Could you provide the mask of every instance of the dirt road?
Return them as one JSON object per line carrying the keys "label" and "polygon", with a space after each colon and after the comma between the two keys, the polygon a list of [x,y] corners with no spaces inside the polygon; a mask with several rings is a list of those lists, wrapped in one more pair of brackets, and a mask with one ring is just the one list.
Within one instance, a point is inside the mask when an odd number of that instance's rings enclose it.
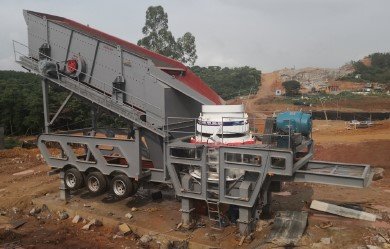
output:
{"label": "dirt road", "polygon": [[[276,89],[280,89],[281,84],[278,72],[273,72],[271,73],[263,73],[261,77],[261,84],[257,94],[246,99],[241,99],[238,103],[242,102],[245,106],[245,110],[253,116],[257,118],[265,118],[268,113],[264,113],[264,110],[260,107],[264,103],[270,102],[275,97],[275,93]],[[238,104],[236,100],[230,103],[233,104]],[[271,112],[276,110],[270,110]]]}
{"label": "dirt road", "polygon": [[256,96],[257,99],[264,99],[271,98],[275,96],[275,92],[277,89],[281,89],[281,83],[279,75],[277,72],[273,72],[269,73],[266,73],[262,74],[261,85],[259,90]]}
{"label": "dirt road", "polygon": [[[364,96],[358,95],[345,97],[335,97],[325,102],[323,106],[319,103],[315,104],[312,106],[300,106],[294,105],[289,101],[285,101],[285,99],[275,96],[275,91],[279,89],[283,90],[281,72],[278,71],[267,73],[263,73],[261,77],[261,84],[257,93],[249,98],[240,98],[226,101],[230,104],[244,104],[247,112],[259,117],[261,112],[270,112],[290,110],[318,111],[329,110],[337,110],[341,112],[358,112],[362,111],[373,112],[388,112],[390,105],[390,97],[385,95],[381,96]],[[365,86],[361,83],[332,80],[327,83],[333,85],[337,85],[341,91],[350,90],[356,90]]]}

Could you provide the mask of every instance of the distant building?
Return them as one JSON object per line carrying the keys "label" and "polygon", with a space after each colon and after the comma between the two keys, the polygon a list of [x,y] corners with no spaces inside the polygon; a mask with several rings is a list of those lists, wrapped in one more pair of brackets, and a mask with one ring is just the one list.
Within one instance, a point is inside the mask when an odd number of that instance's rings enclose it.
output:
{"label": "distant building", "polygon": [[328,87],[327,85],[325,92],[326,90],[326,93],[334,94],[338,94],[340,91],[340,87],[337,85],[329,85]]}
{"label": "distant building", "polygon": [[367,88],[363,88],[363,92],[369,93],[373,91],[371,90],[373,89],[369,88],[365,87]]}
{"label": "distant building", "polygon": [[366,87],[365,85],[366,88],[371,88],[372,89],[373,88],[373,84],[371,83],[366,83]]}
{"label": "distant building", "polygon": [[383,92],[384,88],[382,85],[378,84],[376,84],[375,86],[374,84],[373,90],[375,90],[377,92]]}

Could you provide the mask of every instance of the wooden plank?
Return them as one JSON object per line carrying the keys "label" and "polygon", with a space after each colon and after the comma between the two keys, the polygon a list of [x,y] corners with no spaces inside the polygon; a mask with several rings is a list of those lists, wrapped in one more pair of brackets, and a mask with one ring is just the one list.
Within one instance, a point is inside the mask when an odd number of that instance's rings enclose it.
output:
{"label": "wooden plank", "polygon": [[371,221],[375,221],[376,219],[376,215],[365,212],[339,206],[319,201],[315,200],[313,200],[310,207],[312,209],[329,213],[345,217],[364,220]]}
{"label": "wooden plank", "polygon": [[25,220],[16,220],[11,222],[12,229],[17,229],[22,226],[26,223],[28,222]]}

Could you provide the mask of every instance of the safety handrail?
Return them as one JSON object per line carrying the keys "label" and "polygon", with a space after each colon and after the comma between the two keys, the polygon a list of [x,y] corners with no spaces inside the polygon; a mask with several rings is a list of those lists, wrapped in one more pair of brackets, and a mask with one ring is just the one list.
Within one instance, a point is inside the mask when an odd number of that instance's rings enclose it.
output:
{"label": "safety handrail", "polygon": [[[117,90],[123,93],[127,96],[137,99],[146,104],[148,104],[154,107],[162,112],[162,109],[149,103],[145,102],[137,97],[128,94],[122,90],[109,85],[104,82],[94,78],[96,80],[103,84],[103,89],[104,90],[100,91],[89,86],[82,82],[75,80],[67,75],[60,72],[57,65],[56,70],[57,74],[57,78],[62,84],[66,83],[71,84],[76,82],[78,88],[72,90],[76,91],[78,89],[80,95],[82,89],[98,93],[94,95],[97,96],[105,102],[105,103],[110,102],[111,105],[122,108],[123,107],[130,107],[136,112],[140,115],[143,115],[152,121],[154,120],[156,122],[145,121],[141,120],[144,125],[148,127],[152,127],[153,129],[157,130],[159,129],[155,126],[150,123],[159,123],[159,120],[151,116],[144,112],[139,111],[134,103],[127,103],[130,105],[128,106],[117,101],[109,95],[106,90],[106,86],[109,86],[109,89]],[[43,55],[43,54],[38,51],[31,49],[27,46],[17,41],[13,40],[13,44],[15,61],[17,62],[17,55],[21,56],[33,63],[37,65],[37,61],[25,54],[17,50],[15,44],[18,44],[26,48],[39,53]],[[68,79],[68,82],[61,81],[61,76]],[[44,55],[44,56],[51,59],[57,63],[62,63],[56,60],[55,60],[48,56]],[[92,76],[85,74],[87,76],[93,78]]]}
{"label": "safety handrail", "polygon": [[[136,99],[144,104],[152,107],[155,108],[161,112],[158,114],[162,114],[162,110],[161,108],[157,106],[147,102],[141,99],[140,98],[130,94],[103,81],[96,78],[91,75],[81,72],[84,76],[89,77],[103,84],[103,91],[107,93],[108,93],[107,89],[107,87],[109,91],[111,89],[120,92],[124,94],[131,99],[132,102],[131,105],[134,106],[133,102],[134,102],[132,99]],[[26,45],[17,41],[13,40],[13,45],[15,62],[17,59],[16,54],[23,55],[21,56],[29,57],[28,55],[21,52],[17,50],[15,44],[18,44],[30,50],[37,52],[42,55],[59,64],[65,62],[61,62],[54,59],[49,56],[45,55],[38,51],[30,48]],[[66,75],[62,74],[64,76],[68,78],[73,79],[72,78]]]}
{"label": "safety handrail", "polygon": [[[196,137],[198,133],[197,128],[197,126],[198,122],[202,122],[202,118],[175,117],[167,117],[167,120],[165,128],[166,128],[166,132],[170,134],[182,134],[187,136]],[[291,146],[291,131],[289,131],[289,134],[276,134],[272,133],[268,134],[261,132],[254,132],[255,128],[254,126],[264,123],[265,125],[265,122],[266,118],[249,118],[231,117],[225,116],[227,117],[222,117],[221,138],[221,142],[219,143],[223,144],[224,142],[224,129],[223,130],[224,124],[224,120],[229,119],[229,121],[234,120],[246,120],[248,121],[249,129],[249,133],[252,135],[266,136],[275,137],[287,137],[288,139],[289,149]],[[194,131],[190,131],[170,130],[169,128],[169,124],[171,124],[170,120],[184,120],[193,121],[194,123]],[[208,141],[203,141],[203,136],[201,136],[201,141],[199,142],[206,142]],[[203,134],[202,130],[203,126],[201,126],[201,131],[198,132],[201,134]],[[255,123],[255,120],[256,121],[265,121],[263,122]],[[250,121],[254,121],[254,122],[250,122]]]}

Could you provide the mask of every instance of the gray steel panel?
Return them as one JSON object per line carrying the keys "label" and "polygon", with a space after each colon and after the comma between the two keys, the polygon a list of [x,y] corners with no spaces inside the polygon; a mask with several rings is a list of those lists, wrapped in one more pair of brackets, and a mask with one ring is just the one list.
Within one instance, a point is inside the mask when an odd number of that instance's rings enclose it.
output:
{"label": "gray steel panel", "polygon": [[[264,148],[258,147],[220,147],[219,151],[220,155],[219,156],[220,160],[219,165],[220,174],[219,183],[219,194],[220,202],[230,204],[247,207],[253,207],[259,195],[261,189],[268,173],[274,172],[274,174],[283,175],[292,175],[293,159],[293,153],[290,151],[286,151],[275,149],[275,150],[265,147]],[[243,200],[239,197],[227,196],[226,189],[226,169],[241,169],[250,172],[254,172],[258,173],[258,180],[254,183],[253,190],[249,199],[247,200]],[[223,159],[226,152],[231,153],[238,153],[252,155],[261,156],[262,162],[261,166],[250,165],[243,163],[239,163],[227,162]],[[278,157],[286,159],[286,169],[283,170],[271,168],[271,157]]]}
{"label": "gray steel panel", "polygon": [[[254,149],[237,147],[219,147],[219,159],[220,157],[219,170],[220,173],[219,178],[219,194],[220,202],[230,204],[247,207],[253,207],[259,195],[262,186],[265,179],[269,164],[266,163],[269,162],[269,158],[266,156],[271,153],[268,151],[263,151],[258,149]],[[238,197],[234,198],[227,196],[226,189],[226,169],[243,169],[249,171],[258,173],[258,178],[256,182],[252,182],[254,183],[253,190],[250,196],[247,200],[243,200]],[[231,153],[240,153],[244,154],[257,155],[261,156],[262,160],[262,166],[249,166],[241,164],[228,163],[224,161],[224,156],[226,152]]]}
{"label": "gray steel panel", "polygon": [[[158,128],[158,126],[152,124],[152,122],[145,122],[139,118],[140,116],[145,114],[130,106],[125,105],[102,93],[101,92],[89,87],[87,84],[81,83],[77,81],[63,75],[62,79],[50,78],[47,79],[69,90],[74,92],[79,95],[115,113],[132,121],[138,125],[147,129],[165,138],[166,133]],[[37,68],[37,62],[31,60],[25,57],[21,57],[21,61],[17,61],[23,66],[29,68],[39,74],[41,74]],[[153,120],[158,124],[164,122],[164,120]],[[48,76],[40,75],[46,78]]]}
{"label": "gray steel panel", "polygon": [[49,21],[48,24],[48,30],[49,38],[51,49],[51,57],[56,61],[61,62],[66,60],[67,58],[67,53],[71,35],[72,31],[54,23]]}
{"label": "gray steel panel", "polygon": [[[93,39],[75,31],[73,34],[71,39],[69,52],[67,60],[74,58],[74,57],[79,55],[85,60],[86,64],[86,74],[89,75],[91,74],[92,65],[94,60],[96,47],[98,43],[96,39]],[[114,78],[107,82],[112,82],[115,78]],[[84,80],[88,83],[88,78]]]}
{"label": "gray steel panel", "polygon": [[304,169],[296,171],[293,180],[297,182],[306,182],[327,184],[334,185],[352,187],[357,187],[362,188],[368,186],[372,177],[370,166],[365,164],[354,164],[333,162],[313,161],[309,161],[307,165]]}
{"label": "gray steel panel", "polygon": [[141,109],[145,110],[148,114],[156,116],[160,118],[165,118],[164,110],[164,106],[166,106],[164,95],[164,89],[170,88],[170,87],[158,81],[154,78],[149,75],[150,62],[145,59],[130,53],[123,51],[123,59],[124,63],[123,74],[127,85],[126,92],[135,97],[134,101]]}
{"label": "gray steel panel", "polygon": [[366,183],[365,179],[355,177],[330,175],[307,172],[304,172],[299,170],[295,173],[293,181],[296,182],[318,183],[322,184],[333,185],[348,187],[351,187],[362,188],[366,187]]}
{"label": "gray steel panel", "polygon": [[[145,80],[145,76],[147,73],[147,60],[138,57],[128,53],[123,52],[123,60],[124,62],[123,73],[126,83],[130,87],[126,87],[126,92],[140,99],[140,100],[136,99],[134,100],[141,109],[146,110],[145,102],[144,101],[146,98]],[[149,99],[152,101],[154,99]],[[160,97],[161,100],[161,94]]]}
{"label": "gray steel panel", "polygon": [[152,160],[153,164],[156,169],[164,169],[165,162],[164,158],[163,143],[163,139],[159,136],[147,130],[142,130],[141,132],[141,136],[145,138],[146,143],[150,157],[151,161]]}
{"label": "gray steel panel", "polygon": [[30,48],[29,53],[30,56],[37,59],[39,57],[38,52],[39,49],[42,44],[47,43],[47,33],[46,20],[30,14],[25,14],[26,24],[27,22],[28,34],[28,47]]}
{"label": "gray steel panel", "polygon": [[[213,104],[210,100],[180,81],[167,74],[159,69],[149,60],[133,53],[119,49],[102,41],[99,42],[99,47],[96,52],[96,45],[100,39],[82,34],[80,31],[73,31],[70,51],[68,58],[79,53],[83,56],[87,63],[87,73],[88,75],[93,67],[93,77],[97,80],[91,80],[92,85],[104,91],[110,93],[112,89],[102,86],[99,81],[106,83],[109,87],[115,78],[123,73],[126,81],[126,90],[129,94],[133,93],[140,99],[139,108],[151,114],[164,117],[163,114],[157,114],[157,111],[162,112],[167,111],[173,113],[177,113],[175,106],[169,106],[165,104],[166,99],[163,94],[156,94],[150,89],[154,89],[159,85],[164,85],[175,88],[179,92],[181,92],[189,97],[194,103]],[[38,22],[40,22],[38,26],[28,23],[28,27],[31,31],[29,37],[33,35],[39,34],[40,39],[45,39],[46,35],[45,26],[45,20],[32,14],[26,14],[27,20],[31,18]],[[54,50],[58,47],[61,52],[55,51],[56,57],[58,53],[62,53],[57,57],[62,59],[62,54],[65,53],[63,48],[66,42],[60,46],[61,37],[53,36]],[[38,50],[43,41],[37,42],[29,38],[30,44],[32,49]],[[192,106],[184,99],[180,97],[178,100],[179,106]],[[57,24],[63,28],[70,30],[66,25]],[[187,112],[179,111],[187,116]],[[148,105],[144,110],[143,105]],[[156,111],[156,107],[162,108]],[[89,82],[88,78],[84,81]],[[37,54],[33,57],[37,58]]]}
{"label": "gray steel panel", "polygon": [[[116,77],[123,74],[125,81],[125,92],[128,93],[126,102],[144,111],[147,115],[147,122],[153,123],[159,126],[164,125],[167,113],[183,116],[197,116],[200,109],[200,103],[207,104],[214,104],[205,97],[182,82],[167,74],[156,67],[151,60],[106,43],[96,38],[84,34],[80,31],[72,30],[67,26],[55,21],[51,21],[47,22],[45,18],[41,18],[32,14],[25,12],[26,20],[29,31],[29,46],[33,51],[32,56],[37,59],[39,47],[45,42],[48,34],[46,25],[49,24],[49,43],[52,43],[52,47],[53,59],[57,61],[64,61],[64,54],[69,59],[78,54],[86,61],[86,75],[93,73],[91,80],[88,75],[84,80],[100,90],[110,94],[112,93],[112,83]],[[175,90],[165,92],[165,89],[169,89],[175,86]]]}
{"label": "gray steel panel", "polygon": [[[267,236],[266,241],[275,245],[277,245],[281,248],[295,247],[302,236],[306,228],[307,224],[308,216],[308,212],[304,211],[279,211],[275,214],[275,218],[270,232]],[[324,248],[328,248],[325,245]]]}
{"label": "gray steel panel", "polygon": [[151,175],[150,181],[155,182],[168,183],[171,181],[166,181],[165,178],[165,174],[164,170],[158,169],[150,169]]}
{"label": "gray steel panel", "polygon": [[209,105],[211,105],[215,103],[213,102],[190,87],[186,85],[182,82],[174,78],[170,75],[162,71],[153,65],[151,65],[149,71],[150,75],[163,83],[179,91],[193,99],[194,99],[202,104]]}
{"label": "gray steel panel", "polygon": [[[72,165],[76,167],[82,172],[87,170],[92,167],[98,169],[104,174],[108,175],[115,171],[120,171],[126,174],[127,176],[138,179],[142,175],[141,166],[141,161],[139,147],[139,136],[137,131],[135,140],[121,140],[115,139],[80,136],[44,134],[38,137],[38,146],[48,165],[54,168],[62,168],[68,165]],[[101,152],[97,147],[99,145],[117,146],[128,163],[128,167],[116,166],[108,164]],[[97,163],[85,162],[78,160],[68,143],[77,143],[86,144],[91,151]],[[47,148],[43,141],[54,141],[59,143],[68,157],[65,159],[52,158]]]}
{"label": "gray steel panel", "polygon": [[293,167],[293,172],[294,172],[299,169],[305,166],[313,157],[313,152],[310,150],[308,154],[295,163]]}
{"label": "gray steel panel", "polygon": [[168,87],[158,82],[153,82],[147,79],[142,86],[142,87],[145,92],[144,98],[143,100],[149,104],[144,104],[146,108],[145,109],[148,114],[153,115],[154,115],[165,120],[164,105],[165,107],[167,103],[163,100],[165,100],[164,95],[165,91],[164,90]]}
{"label": "gray steel panel", "polygon": [[171,157],[169,161],[172,164],[176,164],[192,166],[203,167],[205,166],[205,163],[201,161],[194,160],[188,159],[175,158]]}
{"label": "gray steel panel", "polygon": [[106,92],[110,93],[111,89],[105,89],[101,82],[103,82],[109,85],[114,81],[117,76],[121,75],[121,67],[118,67],[121,61],[116,48],[110,45],[103,43],[99,43],[98,49],[96,55],[93,78],[91,81],[92,85]]}
{"label": "gray steel panel", "polygon": [[[219,165],[219,170],[220,174],[219,179],[219,202],[229,204],[237,205],[243,207],[253,207],[259,195],[261,189],[266,178],[267,174],[270,170],[270,155],[286,158],[286,170],[280,170],[280,174],[289,175],[292,170],[292,153],[289,151],[277,149],[273,150],[266,147],[219,147],[220,158]],[[169,150],[176,147],[183,148],[196,148],[195,144],[184,143],[179,140],[169,144],[166,152],[167,156],[167,168],[171,177],[177,195],[183,197],[203,200],[207,200],[207,177],[201,177],[201,188],[196,188],[199,193],[189,192],[185,192],[182,187],[175,168],[175,164],[192,166],[196,166],[200,167],[203,176],[207,176],[207,167],[206,160],[207,146],[204,147],[202,157],[198,159],[177,158],[170,156]],[[226,178],[226,169],[236,169],[245,170],[249,172],[254,172],[258,173],[258,179],[253,179],[252,188],[250,192],[250,198],[244,200],[240,195],[234,196],[226,196],[226,189],[227,185]],[[238,153],[261,156],[262,162],[261,166],[252,165],[240,163],[225,162],[224,157],[224,152]],[[236,191],[232,191],[233,194],[240,194]]]}
{"label": "gray steel panel", "polygon": [[201,112],[201,108],[202,104],[178,91],[172,88],[165,88],[165,117],[187,117],[191,118],[198,117]]}
{"label": "gray steel panel", "polygon": [[130,79],[137,80],[139,84],[143,84],[143,80],[142,79],[147,75],[149,68],[149,64],[148,60],[135,55],[127,52],[125,51],[124,50],[122,55],[123,57],[124,70],[126,67],[129,71],[124,72],[124,76],[128,76],[130,81]]}
{"label": "gray steel panel", "polygon": [[[293,152],[291,151],[283,151],[285,152],[277,151],[270,151],[270,152],[267,164],[268,162],[270,166],[270,167],[268,171],[270,173],[281,175],[286,175],[291,176],[293,173]],[[273,157],[284,158],[286,163],[285,165],[285,169],[279,169],[271,166],[271,158]]]}
{"label": "gray steel panel", "polygon": [[[167,161],[166,166],[173,185],[176,193],[179,196],[196,199],[205,200],[207,197],[206,189],[207,187],[207,177],[201,177],[201,183],[202,187],[200,193],[195,193],[185,192],[181,184],[181,182],[175,168],[174,163],[183,163],[187,164],[191,160],[172,158],[170,155],[170,150],[171,146],[167,146],[166,154]],[[198,147],[203,147],[202,154],[200,160],[191,161],[201,168],[201,176],[207,176],[206,167],[206,147],[192,144],[191,148]]]}

